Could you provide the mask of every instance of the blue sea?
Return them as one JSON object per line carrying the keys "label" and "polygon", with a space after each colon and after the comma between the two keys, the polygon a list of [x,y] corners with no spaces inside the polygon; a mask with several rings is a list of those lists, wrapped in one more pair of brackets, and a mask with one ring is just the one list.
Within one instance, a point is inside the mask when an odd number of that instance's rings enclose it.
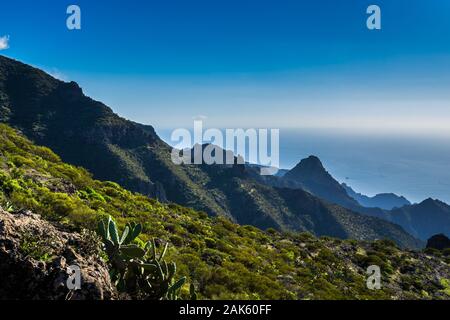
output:
{"label": "blue sea", "polygon": [[[292,168],[302,159],[310,155],[316,155],[321,159],[326,169],[340,182],[344,182],[351,186],[355,191],[371,196],[379,193],[392,192],[406,197],[412,202],[420,202],[429,197],[450,203],[450,135],[417,135],[402,133],[395,134],[373,133],[359,133],[334,130],[302,129],[280,129],[280,167],[286,169]],[[171,130],[156,130],[162,139],[171,144],[170,138]]]}

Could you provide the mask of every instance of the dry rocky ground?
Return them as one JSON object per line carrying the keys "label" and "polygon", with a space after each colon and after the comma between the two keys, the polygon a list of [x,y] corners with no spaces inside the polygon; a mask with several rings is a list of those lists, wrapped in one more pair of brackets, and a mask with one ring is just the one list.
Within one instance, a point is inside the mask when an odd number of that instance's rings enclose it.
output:
{"label": "dry rocky ground", "polygon": [[[88,233],[79,234],[65,231],[50,223],[41,219],[40,216],[27,211],[13,213],[7,212],[0,208],[0,299],[40,299],[51,300],[72,299],[76,300],[83,299],[113,299],[117,296],[115,290],[110,280],[107,267],[99,255],[99,248],[94,237]],[[69,276],[68,269],[72,265],[78,265],[81,270],[81,290],[70,291],[67,286],[67,280]]]}

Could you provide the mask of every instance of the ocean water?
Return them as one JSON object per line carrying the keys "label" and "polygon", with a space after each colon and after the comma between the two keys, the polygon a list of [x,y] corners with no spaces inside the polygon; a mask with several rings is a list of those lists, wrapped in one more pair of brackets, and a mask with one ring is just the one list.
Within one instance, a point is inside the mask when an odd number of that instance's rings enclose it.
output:
{"label": "ocean water", "polygon": [[[346,182],[356,191],[372,196],[378,193],[391,192],[404,196],[412,202],[419,202],[430,197],[450,203],[450,136],[442,135],[424,135],[400,133],[394,134],[368,132],[362,133],[338,131],[334,130],[301,129],[280,129],[280,167],[286,169],[292,168],[302,159],[310,155],[316,155],[321,159],[326,169],[340,182]],[[156,130],[162,139],[171,144],[170,138],[171,130]]]}

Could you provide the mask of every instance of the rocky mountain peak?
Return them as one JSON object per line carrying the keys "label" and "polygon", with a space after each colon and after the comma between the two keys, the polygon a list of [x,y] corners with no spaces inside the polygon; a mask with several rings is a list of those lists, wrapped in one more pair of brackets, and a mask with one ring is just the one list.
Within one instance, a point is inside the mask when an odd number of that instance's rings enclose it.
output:
{"label": "rocky mountain peak", "polygon": [[304,159],[285,175],[285,178],[290,179],[310,179],[319,177],[333,179],[326,170],[323,165],[320,159],[316,156],[312,155]]}

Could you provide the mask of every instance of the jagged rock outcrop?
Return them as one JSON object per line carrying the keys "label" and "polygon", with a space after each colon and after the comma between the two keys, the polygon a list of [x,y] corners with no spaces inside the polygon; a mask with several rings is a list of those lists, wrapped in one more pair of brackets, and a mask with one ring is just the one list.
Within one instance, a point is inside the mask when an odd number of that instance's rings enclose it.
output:
{"label": "jagged rock outcrop", "polygon": [[[0,208],[0,300],[32,299],[43,300],[62,300],[66,299],[79,300],[92,300],[115,299],[117,294],[110,280],[108,270],[105,263],[100,259],[96,238],[90,233],[79,234],[65,231],[59,227],[41,219],[40,216],[27,211],[12,213],[7,212]],[[69,266],[79,266],[81,277],[81,290],[69,290],[67,286]]]}

